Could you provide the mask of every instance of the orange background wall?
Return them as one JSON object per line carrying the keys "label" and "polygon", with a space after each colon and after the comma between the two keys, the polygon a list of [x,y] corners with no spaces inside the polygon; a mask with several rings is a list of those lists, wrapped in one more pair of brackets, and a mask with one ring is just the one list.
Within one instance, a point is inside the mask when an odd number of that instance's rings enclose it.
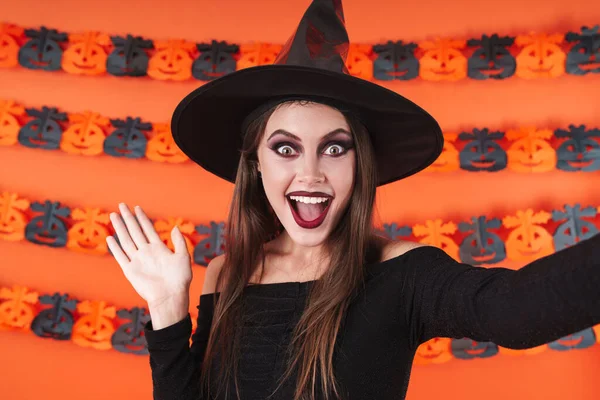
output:
{"label": "orange background wall", "polygon": [[[151,217],[179,216],[198,223],[224,220],[233,185],[224,183],[193,164],[175,165],[101,157],[84,157],[14,146],[0,148],[0,190],[12,191],[34,200],[55,199],[72,206],[94,206],[114,211],[119,201],[142,206]],[[252,41],[285,42],[310,0],[179,0],[159,1],[126,0],[46,1],[20,0],[3,3],[1,19],[26,27],[46,26],[69,32],[94,29],[114,34],[131,33],[154,39],[179,37],[198,42],[215,38],[236,42]],[[484,33],[516,34],[530,31],[563,32],[600,23],[600,3],[593,0],[539,0],[491,2],[469,0],[412,2],[343,0],[351,41],[369,43],[390,39],[423,40],[439,35],[466,38]],[[600,174],[572,173],[519,174],[504,171],[490,175],[463,172],[420,175],[380,188],[377,206],[381,221],[411,224],[433,218],[460,220],[479,214],[501,216],[529,206],[550,209],[567,203],[600,204]],[[495,82],[463,81],[455,83],[399,82],[383,84],[416,101],[438,118],[445,131],[487,126],[501,129],[526,124],[555,127],[575,122],[600,127],[600,75],[583,77],[565,76],[559,79],[528,81],[517,78]],[[85,349],[68,342],[46,341],[31,334],[0,332],[0,399],[151,399],[151,381],[147,357]],[[452,361],[445,364],[413,368],[408,399],[578,399],[599,399],[600,345],[584,350],[561,353],[553,351],[530,357],[497,356],[486,360]],[[196,80],[183,83],[106,76],[95,78],[20,69],[0,70],[0,98],[10,98],[29,106],[54,105],[68,112],[92,110],[111,117],[139,116],[153,122],[168,121],[177,101],[199,84]],[[116,262],[108,256],[97,257],[25,243],[0,242],[0,285],[25,284],[41,293],[60,291],[81,299],[105,300],[121,308],[144,304],[125,280]],[[203,269],[195,266],[192,299],[197,299],[202,286]],[[517,269],[520,265],[508,262],[501,265]]]}

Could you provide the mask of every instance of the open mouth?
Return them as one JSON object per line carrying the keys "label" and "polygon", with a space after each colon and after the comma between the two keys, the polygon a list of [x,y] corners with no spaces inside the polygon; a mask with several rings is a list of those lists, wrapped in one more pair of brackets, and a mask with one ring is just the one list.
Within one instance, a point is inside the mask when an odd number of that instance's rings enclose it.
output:
{"label": "open mouth", "polygon": [[301,195],[287,194],[286,198],[295,221],[301,227],[307,229],[312,229],[316,228],[322,224],[330,208],[333,197],[328,195],[299,196]]}

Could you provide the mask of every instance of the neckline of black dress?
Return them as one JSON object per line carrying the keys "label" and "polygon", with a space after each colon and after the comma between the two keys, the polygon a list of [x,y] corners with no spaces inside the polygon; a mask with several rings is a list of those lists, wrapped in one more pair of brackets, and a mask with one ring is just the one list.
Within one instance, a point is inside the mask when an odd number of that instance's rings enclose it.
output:
{"label": "neckline of black dress", "polygon": [[[306,293],[308,289],[318,280],[310,280],[308,281],[298,281],[282,282],[253,284],[247,285],[244,289],[244,293],[261,294],[294,293]],[[439,251],[438,247],[430,246],[422,246],[411,249],[400,255],[390,258],[386,260],[367,264],[367,274],[372,276],[380,273],[380,271],[390,264],[404,261],[411,256],[418,256],[419,253],[424,252]],[[201,295],[201,298],[213,296],[216,293],[206,293]]]}

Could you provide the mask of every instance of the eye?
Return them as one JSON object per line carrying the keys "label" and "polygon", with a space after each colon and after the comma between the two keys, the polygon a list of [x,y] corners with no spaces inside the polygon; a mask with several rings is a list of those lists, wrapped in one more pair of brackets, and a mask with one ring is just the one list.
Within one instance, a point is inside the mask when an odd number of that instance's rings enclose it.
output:
{"label": "eye", "polygon": [[295,151],[296,151],[295,147],[290,143],[285,142],[287,143],[280,143],[276,144],[271,148],[277,153],[285,157],[289,157],[293,156]]}
{"label": "eye", "polygon": [[325,154],[330,155],[336,157],[346,153],[347,150],[345,146],[339,143],[331,143],[326,149]]}

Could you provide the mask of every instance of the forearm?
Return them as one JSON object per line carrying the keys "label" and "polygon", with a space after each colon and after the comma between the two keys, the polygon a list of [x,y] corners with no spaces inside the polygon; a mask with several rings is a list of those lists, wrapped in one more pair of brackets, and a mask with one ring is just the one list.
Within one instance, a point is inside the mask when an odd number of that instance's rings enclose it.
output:
{"label": "forearm", "polygon": [[189,311],[189,293],[185,292],[177,296],[171,297],[157,304],[148,304],[150,316],[151,316],[152,324],[154,330],[158,330],[172,325],[184,319],[187,315]]}

